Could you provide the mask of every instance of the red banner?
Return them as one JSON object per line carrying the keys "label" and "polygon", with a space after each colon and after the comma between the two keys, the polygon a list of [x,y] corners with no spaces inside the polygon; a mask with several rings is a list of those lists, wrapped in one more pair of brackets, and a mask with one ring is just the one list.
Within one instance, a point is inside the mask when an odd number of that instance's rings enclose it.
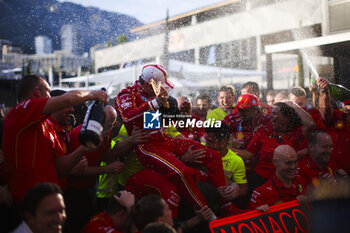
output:
{"label": "red banner", "polygon": [[308,210],[305,206],[301,205],[296,201],[289,202],[274,206],[271,206],[269,211],[264,213],[256,210],[252,211],[242,214],[222,219],[215,220],[210,223],[210,228],[212,233],[262,233],[307,232],[309,231],[309,223],[307,215]]}

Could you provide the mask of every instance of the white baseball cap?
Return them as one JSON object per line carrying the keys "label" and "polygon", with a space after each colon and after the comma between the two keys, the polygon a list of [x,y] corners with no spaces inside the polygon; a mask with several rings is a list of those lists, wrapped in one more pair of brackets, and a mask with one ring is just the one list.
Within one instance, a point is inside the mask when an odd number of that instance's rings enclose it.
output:
{"label": "white baseball cap", "polygon": [[144,81],[148,83],[149,83],[152,78],[156,83],[161,82],[164,88],[166,89],[170,89],[174,88],[174,84],[171,83],[167,78],[167,73],[164,67],[160,65],[156,64],[148,64],[143,67],[141,76]]}

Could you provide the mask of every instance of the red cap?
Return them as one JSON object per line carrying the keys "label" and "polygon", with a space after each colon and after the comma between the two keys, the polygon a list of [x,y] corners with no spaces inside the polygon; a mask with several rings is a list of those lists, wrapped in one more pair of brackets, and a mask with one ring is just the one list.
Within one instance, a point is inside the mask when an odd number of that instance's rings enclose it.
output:
{"label": "red cap", "polygon": [[342,103],[345,105],[350,105],[350,99],[345,101]]}
{"label": "red cap", "polygon": [[259,107],[259,100],[255,95],[251,94],[242,94],[238,99],[236,106],[236,108],[241,109],[246,109],[252,106],[256,106]]}

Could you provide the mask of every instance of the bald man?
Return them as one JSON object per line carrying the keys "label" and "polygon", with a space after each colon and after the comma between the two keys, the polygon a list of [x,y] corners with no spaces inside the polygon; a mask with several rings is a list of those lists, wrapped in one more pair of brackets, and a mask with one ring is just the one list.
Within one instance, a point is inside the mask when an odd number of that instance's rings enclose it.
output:
{"label": "bald man", "polygon": [[[65,227],[65,232],[81,232],[83,226],[87,223],[94,213],[94,201],[95,195],[91,192],[91,188],[93,188],[98,175],[107,173],[108,174],[116,174],[121,172],[124,167],[124,163],[116,160],[116,152],[111,149],[112,129],[115,124],[117,116],[116,110],[111,105],[106,105],[105,110],[106,116],[103,125],[102,142],[99,146],[96,151],[90,152],[86,152],[84,155],[88,162],[88,166],[85,171],[70,177],[67,180],[67,188],[64,193],[64,197],[67,207],[67,219]],[[70,132],[69,136],[70,138],[69,149],[74,150],[81,145],[79,141],[79,135],[81,128],[81,124]],[[102,160],[107,162],[107,166],[99,166]]]}
{"label": "bald man", "polygon": [[274,151],[273,157],[273,161],[272,161],[276,168],[276,172],[272,179],[269,180],[264,184],[253,191],[251,199],[249,205],[248,209],[256,209],[265,212],[269,210],[269,206],[275,205],[294,200],[303,193],[303,184],[296,175],[297,161],[297,154],[295,150],[288,145],[279,145]]}

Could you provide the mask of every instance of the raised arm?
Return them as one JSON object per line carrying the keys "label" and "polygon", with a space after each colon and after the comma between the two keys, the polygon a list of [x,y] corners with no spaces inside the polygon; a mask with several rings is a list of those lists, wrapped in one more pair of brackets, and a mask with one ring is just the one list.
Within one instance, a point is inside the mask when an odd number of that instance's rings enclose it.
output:
{"label": "raised arm", "polygon": [[316,125],[312,117],[304,110],[299,106],[293,102],[291,101],[285,101],[286,104],[294,109],[301,119],[303,125],[302,130],[303,134],[307,139],[314,130],[316,126]]}
{"label": "raised arm", "polygon": [[44,107],[42,111],[43,114],[50,114],[64,108],[76,106],[89,100],[97,100],[106,104],[108,100],[108,96],[106,92],[101,90],[90,91],[88,90],[72,90],[60,96],[49,98]]}
{"label": "raised arm", "polygon": [[331,105],[331,101],[329,92],[328,87],[329,82],[327,79],[323,78],[319,78],[318,80],[317,78],[317,84],[320,88],[321,90],[319,100],[319,110],[321,114],[323,120],[327,125],[331,125],[333,121],[333,117]]}

